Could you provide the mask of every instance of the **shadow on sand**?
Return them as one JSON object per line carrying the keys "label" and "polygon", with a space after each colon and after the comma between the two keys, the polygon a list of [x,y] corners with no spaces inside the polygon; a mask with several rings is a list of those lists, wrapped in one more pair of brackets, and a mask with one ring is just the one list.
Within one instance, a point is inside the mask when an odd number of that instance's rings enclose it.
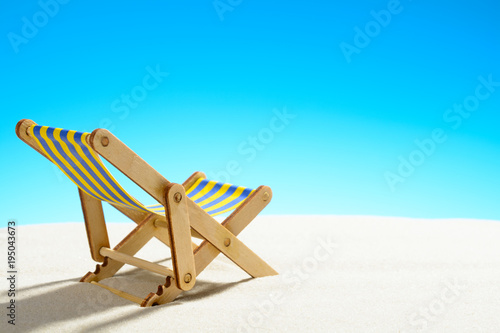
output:
{"label": "shadow on sand", "polygon": [[[150,308],[141,308],[136,304],[121,298],[102,288],[86,283],[79,283],[81,276],[77,278],[55,281],[18,289],[18,297],[16,301],[16,331],[47,329],[55,323],[69,321],[79,318],[89,317],[89,324],[92,323],[92,315],[104,312],[111,312],[117,308],[125,308],[129,310],[118,316],[114,312],[111,320],[82,327],[82,331],[87,331],[95,329],[103,329],[134,318],[144,315],[144,311],[157,311],[186,302],[215,295],[244,282],[251,281],[251,277],[231,283],[216,283],[198,279],[194,288],[188,292],[182,293],[174,302]],[[145,297],[151,292],[156,292],[156,288],[165,281],[163,277],[140,269],[132,269],[123,274],[118,274],[110,279],[106,279],[101,282],[115,288],[126,291],[134,295]],[[5,308],[9,303],[2,303],[0,307]]]}

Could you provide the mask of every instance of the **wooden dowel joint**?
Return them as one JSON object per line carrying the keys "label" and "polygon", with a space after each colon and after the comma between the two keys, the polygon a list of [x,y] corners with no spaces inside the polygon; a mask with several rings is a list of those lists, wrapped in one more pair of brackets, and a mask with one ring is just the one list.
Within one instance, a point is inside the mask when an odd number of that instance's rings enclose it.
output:
{"label": "wooden dowel joint", "polygon": [[180,203],[182,199],[182,194],[180,192],[176,192],[174,195],[174,200],[176,203]]}

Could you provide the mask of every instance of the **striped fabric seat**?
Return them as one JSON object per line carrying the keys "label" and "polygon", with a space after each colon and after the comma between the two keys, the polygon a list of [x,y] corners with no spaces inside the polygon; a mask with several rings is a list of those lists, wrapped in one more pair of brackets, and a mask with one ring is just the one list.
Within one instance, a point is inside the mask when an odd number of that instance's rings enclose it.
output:
{"label": "striped fabric seat", "polygon": [[[229,184],[220,183],[215,181],[210,181],[206,179],[198,179],[198,181],[186,191],[186,195],[190,198],[202,208],[210,215],[215,216],[232,210],[238,207],[254,190]],[[153,205],[151,206],[147,206],[148,209],[158,213],[164,214],[164,208],[160,205]]]}
{"label": "striped fabric seat", "polygon": [[[164,215],[164,207],[160,204],[145,206],[125,191],[109,172],[100,159],[98,155],[87,142],[87,137],[91,134],[43,126],[34,125],[29,128],[29,134],[33,137],[44,154],[83,191],[94,198],[114,204],[138,210]],[[204,179],[199,179],[185,192],[189,197],[209,214],[214,216],[228,212],[236,208],[255,191],[251,189]]]}

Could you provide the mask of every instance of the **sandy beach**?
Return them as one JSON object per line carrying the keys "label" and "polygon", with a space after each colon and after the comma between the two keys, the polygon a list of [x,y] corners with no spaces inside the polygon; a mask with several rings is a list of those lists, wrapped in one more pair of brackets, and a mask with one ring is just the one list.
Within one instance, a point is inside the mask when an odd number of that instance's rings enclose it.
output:
{"label": "sandy beach", "polygon": [[[5,276],[7,269],[4,261],[0,286],[2,317],[0,332],[128,332],[137,331],[160,332],[253,332],[500,332],[500,221],[451,219],[447,220],[431,220],[385,217],[327,216],[262,216],[253,221],[238,237],[279,272],[278,276],[253,279],[221,254],[200,275],[193,290],[182,293],[173,303],[149,308],[142,308],[94,285],[78,282],[80,278],[96,266],[90,257],[83,222],[23,226],[17,227],[17,245],[16,326],[8,324],[8,282]],[[126,265],[115,278],[103,280],[104,283],[143,298],[165,280],[161,276]],[[136,256],[169,266],[169,248],[155,240]],[[108,228],[112,247],[135,226],[130,223],[109,223]],[[5,228],[0,232],[1,249],[7,250],[7,233]]]}

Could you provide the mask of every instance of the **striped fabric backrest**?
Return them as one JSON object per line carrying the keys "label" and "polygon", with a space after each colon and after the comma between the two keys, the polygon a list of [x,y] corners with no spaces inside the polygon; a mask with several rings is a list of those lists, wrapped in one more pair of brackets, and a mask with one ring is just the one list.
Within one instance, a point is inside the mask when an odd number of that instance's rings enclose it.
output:
{"label": "striped fabric backrest", "polygon": [[[43,126],[34,125],[29,128],[29,135],[34,138],[39,147],[52,162],[57,166],[83,191],[89,195],[100,200],[141,211],[148,211],[163,215],[165,214],[164,207],[158,204],[149,206],[144,206],[124,190],[109,172],[100,159],[98,155],[87,142],[87,137],[91,134]],[[255,191],[251,189],[200,178],[186,191],[186,195],[205,210],[209,214],[213,216],[225,213],[236,208]]]}
{"label": "striped fabric backrest", "polygon": [[89,195],[100,200],[139,210],[148,211],[145,207],[122,188],[109,172],[103,164],[95,151],[89,145],[85,139],[91,134],[43,126],[32,125],[29,129],[30,136],[34,137],[39,147],[52,162],[57,166],[83,191]]}

